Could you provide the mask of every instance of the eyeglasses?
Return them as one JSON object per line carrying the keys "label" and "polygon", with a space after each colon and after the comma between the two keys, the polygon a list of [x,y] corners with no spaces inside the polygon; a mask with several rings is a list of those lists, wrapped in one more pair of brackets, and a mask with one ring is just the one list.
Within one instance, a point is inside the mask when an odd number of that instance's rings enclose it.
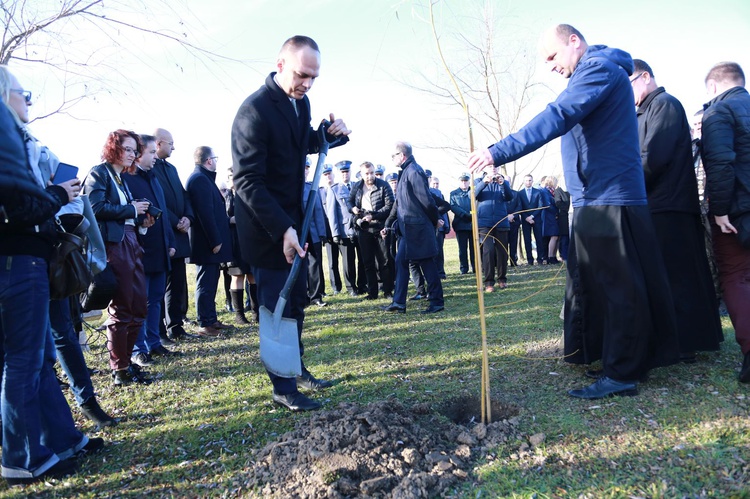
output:
{"label": "eyeglasses", "polygon": [[392,160],[393,159],[399,155],[403,153],[399,152],[397,152],[391,155]]}
{"label": "eyeglasses", "polygon": [[138,151],[130,147],[125,147],[123,148],[126,154],[133,154],[136,156],[138,156]]}
{"label": "eyeglasses", "polygon": [[31,91],[24,90],[20,89],[10,89],[11,92],[14,92],[19,94],[23,96],[26,103],[30,103],[32,99],[32,95]]}
{"label": "eyeglasses", "polygon": [[213,156],[209,157],[209,159],[216,160],[218,159],[218,156]]}
{"label": "eyeglasses", "polygon": [[645,72],[641,72],[641,73],[634,77],[630,79],[629,80],[631,84],[633,83],[645,74]]}

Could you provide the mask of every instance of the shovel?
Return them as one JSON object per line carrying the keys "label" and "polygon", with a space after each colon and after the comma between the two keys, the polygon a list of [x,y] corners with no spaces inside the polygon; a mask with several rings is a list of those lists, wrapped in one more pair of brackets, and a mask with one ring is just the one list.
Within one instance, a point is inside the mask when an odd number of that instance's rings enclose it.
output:
{"label": "shovel", "polygon": [[[260,358],[267,371],[280,377],[291,378],[301,375],[301,361],[297,323],[295,319],[282,317],[291,290],[295,283],[304,260],[297,254],[294,260],[289,274],[273,312],[261,305],[259,312],[260,353]],[[317,201],[319,183],[329,146],[325,131],[330,123],[324,122],[317,131],[319,139],[320,149],[312,183],[305,210],[302,227],[299,237],[300,244],[304,246],[306,241],[311,221],[314,206]]]}

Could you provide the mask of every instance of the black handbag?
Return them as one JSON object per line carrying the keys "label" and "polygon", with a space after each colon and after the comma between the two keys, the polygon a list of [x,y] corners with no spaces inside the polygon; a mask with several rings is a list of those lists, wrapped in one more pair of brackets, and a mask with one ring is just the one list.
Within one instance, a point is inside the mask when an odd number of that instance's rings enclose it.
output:
{"label": "black handbag", "polygon": [[49,262],[50,299],[57,300],[69,297],[78,294],[87,288],[91,282],[93,277],[87,261],[86,252],[87,245],[85,237],[81,237],[75,234],[65,231],[60,221],[56,218],[57,234],[57,240],[54,247],[53,255]]}
{"label": "black handbag", "polygon": [[106,309],[113,298],[118,286],[117,278],[109,263],[103,271],[95,275],[87,289],[81,293],[80,300],[81,308],[82,312],[87,312],[93,310],[101,310]]}

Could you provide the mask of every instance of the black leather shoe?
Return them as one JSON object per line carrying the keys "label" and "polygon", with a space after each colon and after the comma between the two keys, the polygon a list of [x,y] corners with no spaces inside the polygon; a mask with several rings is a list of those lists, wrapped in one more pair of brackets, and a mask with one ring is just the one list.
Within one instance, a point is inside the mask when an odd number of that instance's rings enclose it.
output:
{"label": "black leather shoe", "polygon": [[633,396],[638,394],[637,382],[620,382],[604,376],[589,386],[581,389],[570,390],[568,393],[572,397],[584,399],[599,399],[615,395],[620,396]]}
{"label": "black leather shoe", "polygon": [[176,326],[168,331],[167,336],[172,340],[184,340],[188,338],[196,338],[199,336],[189,333],[187,333],[182,326]]}
{"label": "black leather shoe", "polygon": [[389,305],[381,307],[381,310],[388,312],[405,313],[406,311],[406,306],[404,305],[399,305],[395,303],[394,303],[389,304]]}
{"label": "black leather shoe", "polygon": [[[596,370],[587,370],[584,375],[593,379],[599,379],[603,377],[604,373],[602,369],[598,369]],[[644,383],[648,381],[649,377],[648,371],[638,379],[638,383]]]}
{"label": "black leather shoe", "polygon": [[145,375],[142,371],[138,372],[132,368],[132,366],[123,370],[116,370],[113,374],[114,385],[119,386],[131,384],[142,384],[147,385],[152,383],[153,379]]}
{"label": "black leather shoe", "polygon": [[302,375],[296,378],[297,386],[313,391],[325,389],[333,386],[333,383],[331,381],[318,379],[313,376],[310,372],[303,368]]}
{"label": "black leather shoe", "polygon": [[34,477],[4,477],[10,486],[19,485],[27,485],[35,482],[42,481],[49,478],[59,478],[71,475],[77,472],[77,463],[76,459],[71,457],[71,458],[59,461],[47,470],[39,475]]}
{"label": "black leather shoe", "polygon": [[423,314],[427,314],[439,312],[444,310],[445,308],[444,306],[438,305],[431,305],[425,309],[420,312]]}
{"label": "black leather shoe", "polygon": [[100,451],[104,448],[104,442],[103,438],[89,438],[88,442],[80,450],[75,453],[75,458],[82,458],[89,455],[94,454]]}
{"label": "black leather shoe", "polygon": [[85,417],[97,424],[98,427],[113,426],[116,424],[116,420],[107,414],[99,405],[95,397],[93,396],[81,404],[80,408]]}
{"label": "black leather shoe", "polygon": [[300,392],[284,395],[279,395],[274,392],[271,399],[276,403],[285,407],[294,412],[315,410],[320,408],[321,404],[318,402],[309,398]]}
{"label": "black leather shoe", "polygon": [[176,356],[181,356],[182,352],[170,350],[163,346],[164,345],[160,345],[150,351],[149,353],[152,357],[155,356],[171,357]]}
{"label": "black leather shoe", "polygon": [[742,367],[739,376],[739,382],[746,383],[750,382],[750,351],[744,356]]}
{"label": "black leather shoe", "polygon": [[425,295],[420,293],[417,293],[409,299],[412,301],[416,301],[424,299],[426,297]]}

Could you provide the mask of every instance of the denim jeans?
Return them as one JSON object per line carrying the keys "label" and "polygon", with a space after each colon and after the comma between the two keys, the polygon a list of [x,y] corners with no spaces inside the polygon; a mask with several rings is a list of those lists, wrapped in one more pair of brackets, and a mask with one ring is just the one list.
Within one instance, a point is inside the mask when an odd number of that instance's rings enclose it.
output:
{"label": "denim jeans", "polygon": [[147,293],[147,306],[148,310],[146,320],[144,322],[135,344],[133,355],[143,352],[147,353],[161,345],[160,330],[160,320],[166,285],[166,272],[160,272],[150,273],[145,273]]}
{"label": "denim jeans", "polygon": [[3,424],[2,475],[6,477],[30,477],[39,476],[60,460],[70,457],[88,443],[88,438],[76,429],[67,402],[55,377],[53,366],[55,355],[48,315],[49,289],[46,261],[40,257],[23,256],[0,256],[0,342],[4,363],[2,373],[2,391],[0,403]]}
{"label": "denim jeans", "polygon": [[51,331],[59,362],[68,379],[71,390],[79,406],[95,395],[91,379],[71,317],[70,302],[69,298],[60,300],[50,300],[49,305],[49,312]]}
{"label": "denim jeans", "polygon": [[210,326],[217,322],[218,319],[216,309],[215,300],[220,272],[220,265],[218,263],[214,264],[197,265],[197,273],[195,297],[199,326]]}

